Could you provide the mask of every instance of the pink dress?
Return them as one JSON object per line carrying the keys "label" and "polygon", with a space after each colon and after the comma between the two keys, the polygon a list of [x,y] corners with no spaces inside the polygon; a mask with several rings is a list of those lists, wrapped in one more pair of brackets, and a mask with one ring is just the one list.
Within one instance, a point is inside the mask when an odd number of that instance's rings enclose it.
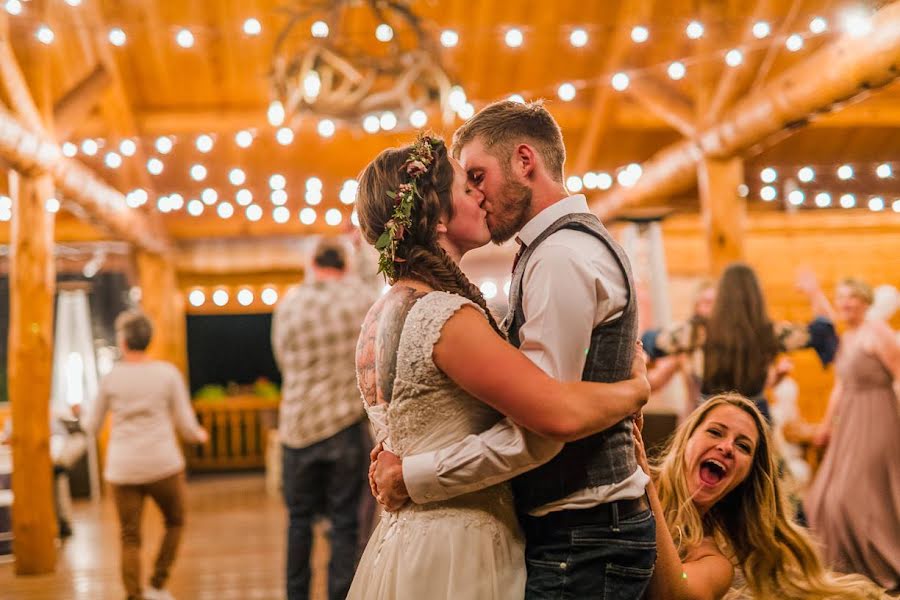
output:
{"label": "pink dress", "polygon": [[806,507],[813,532],[822,544],[826,562],[835,570],[864,574],[891,592],[900,592],[900,411],[892,386],[891,374],[877,357],[864,351],[860,343],[851,343],[837,354],[836,370],[843,387],[840,415],[819,471],[808,495]]}

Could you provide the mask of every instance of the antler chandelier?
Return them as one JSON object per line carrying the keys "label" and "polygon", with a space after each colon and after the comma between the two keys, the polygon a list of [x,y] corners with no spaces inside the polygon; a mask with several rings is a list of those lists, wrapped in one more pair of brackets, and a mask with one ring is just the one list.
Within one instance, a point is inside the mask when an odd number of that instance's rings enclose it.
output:
{"label": "antler chandelier", "polygon": [[[359,126],[366,119],[392,113],[394,119],[410,115],[413,111],[439,106],[444,121],[449,123],[453,115],[449,102],[452,84],[440,61],[437,44],[424,28],[421,19],[404,0],[319,0],[312,2],[297,0],[296,7],[289,8],[290,19],[277,38],[273,55],[271,78],[275,98],[282,103],[287,125],[294,129],[304,117],[312,116],[342,121]],[[380,24],[376,34],[381,42],[376,48],[369,39],[361,39],[346,28],[348,13],[360,7],[370,12]],[[313,31],[313,38],[299,34],[298,27],[317,16],[323,21]]]}

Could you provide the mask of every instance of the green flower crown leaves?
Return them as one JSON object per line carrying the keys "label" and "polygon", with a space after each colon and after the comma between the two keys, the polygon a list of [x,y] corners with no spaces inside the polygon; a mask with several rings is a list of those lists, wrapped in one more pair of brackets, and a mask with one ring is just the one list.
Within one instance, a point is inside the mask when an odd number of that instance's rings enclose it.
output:
{"label": "green flower crown leaves", "polygon": [[396,255],[397,249],[412,224],[412,212],[416,198],[423,198],[416,185],[419,178],[428,172],[434,161],[433,149],[442,141],[427,134],[420,134],[402,167],[402,171],[409,175],[409,182],[401,184],[396,191],[391,190],[386,193],[394,204],[394,210],[390,219],[386,222],[384,231],[375,243],[375,247],[379,252],[379,273],[383,274],[392,284],[396,278],[395,264],[405,261]]}

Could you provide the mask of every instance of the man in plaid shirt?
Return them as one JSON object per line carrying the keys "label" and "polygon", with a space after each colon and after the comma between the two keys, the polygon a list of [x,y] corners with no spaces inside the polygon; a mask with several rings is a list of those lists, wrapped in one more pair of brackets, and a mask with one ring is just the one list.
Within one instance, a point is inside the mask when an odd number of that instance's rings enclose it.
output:
{"label": "man in plaid shirt", "polygon": [[274,310],[272,326],[272,347],[283,378],[279,420],[279,433],[283,456],[283,493],[289,516],[286,575],[288,600],[305,600],[309,597],[311,528],[315,511],[325,505],[331,524],[330,542],[332,551],[328,579],[329,599],[345,598],[352,580],[357,557],[360,504],[365,488],[369,442],[364,410],[356,379],[355,350],[361,324],[377,293],[374,286],[356,275],[347,273],[347,255],[340,242],[323,239],[316,248],[312,264],[312,280],[291,289]]}

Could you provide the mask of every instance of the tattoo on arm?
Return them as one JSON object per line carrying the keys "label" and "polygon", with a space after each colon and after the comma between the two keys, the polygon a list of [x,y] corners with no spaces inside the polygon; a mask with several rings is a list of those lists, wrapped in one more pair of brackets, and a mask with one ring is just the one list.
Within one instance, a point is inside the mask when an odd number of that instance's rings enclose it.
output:
{"label": "tattoo on arm", "polygon": [[357,348],[357,371],[361,389],[367,403],[372,404],[390,402],[393,392],[393,385],[396,374],[398,350],[401,336],[407,315],[416,301],[429,292],[404,287],[393,289],[370,310],[363,325]]}

